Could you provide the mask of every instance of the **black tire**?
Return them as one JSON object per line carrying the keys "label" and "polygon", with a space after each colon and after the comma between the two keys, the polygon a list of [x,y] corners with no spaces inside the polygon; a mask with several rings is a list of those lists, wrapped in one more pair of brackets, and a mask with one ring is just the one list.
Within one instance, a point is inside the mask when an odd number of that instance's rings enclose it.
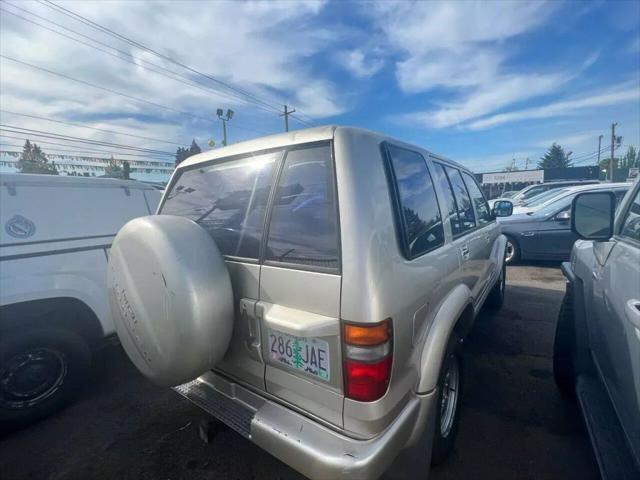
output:
{"label": "black tire", "polygon": [[[436,414],[434,438],[431,461],[431,465],[439,465],[443,463],[451,453],[453,449],[459,426],[460,409],[463,390],[463,373],[462,358],[460,354],[460,341],[454,333],[449,340],[446,352],[440,372],[438,382],[437,393]],[[458,377],[456,390],[457,400],[454,406],[450,424],[443,425],[443,397],[446,393],[447,374],[454,363],[457,367]]]}
{"label": "black tire", "polygon": [[490,292],[488,296],[486,301],[488,306],[493,309],[500,309],[504,302],[506,286],[506,262],[503,262],[502,270],[500,277]]}
{"label": "black tire", "polygon": [[560,392],[565,396],[569,398],[575,397],[575,369],[574,365],[575,343],[575,328],[573,310],[573,301],[571,293],[567,292],[563,299],[560,309],[557,322],[554,342],[553,365],[554,380]]}
{"label": "black tire", "polygon": [[11,332],[3,333],[0,343],[0,424],[12,427],[22,426],[36,421],[52,414],[67,404],[77,396],[88,377],[91,360],[91,353],[86,341],[74,332],[60,329],[32,329],[21,332]]}
{"label": "black tire", "polygon": [[521,258],[521,254],[520,247],[517,241],[511,237],[507,235],[507,241],[505,257],[505,263],[508,265],[513,265],[519,262]]}

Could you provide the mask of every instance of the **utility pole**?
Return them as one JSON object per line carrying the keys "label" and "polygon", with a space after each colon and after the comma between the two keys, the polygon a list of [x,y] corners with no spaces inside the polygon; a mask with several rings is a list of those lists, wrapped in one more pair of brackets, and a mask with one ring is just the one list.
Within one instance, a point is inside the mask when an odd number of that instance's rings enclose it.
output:
{"label": "utility pole", "polygon": [[597,165],[600,166],[600,162],[601,150],[601,143],[603,136],[604,135],[599,135],[598,147],[597,158]]}
{"label": "utility pole", "polygon": [[611,128],[611,156],[609,166],[609,178],[612,183],[613,181],[614,158],[615,143],[616,139],[615,134],[615,128],[617,125],[617,123],[612,123]]}
{"label": "utility pole", "polygon": [[284,117],[285,127],[285,131],[288,132],[289,130],[288,116],[296,111],[295,109],[291,110],[288,110],[288,106],[284,104],[284,113],[278,115]]}

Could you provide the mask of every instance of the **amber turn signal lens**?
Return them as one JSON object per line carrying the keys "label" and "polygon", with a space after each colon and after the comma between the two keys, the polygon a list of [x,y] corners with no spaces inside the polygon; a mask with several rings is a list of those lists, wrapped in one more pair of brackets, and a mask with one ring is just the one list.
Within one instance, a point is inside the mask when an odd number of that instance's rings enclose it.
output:
{"label": "amber turn signal lens", "polygon": [[344,327],[344,341],[346,344],[362,346],[369,346],[378,345],[389,340],[391,336],[391,320],[387,319],[381,323],[369,326],[345,324]]}

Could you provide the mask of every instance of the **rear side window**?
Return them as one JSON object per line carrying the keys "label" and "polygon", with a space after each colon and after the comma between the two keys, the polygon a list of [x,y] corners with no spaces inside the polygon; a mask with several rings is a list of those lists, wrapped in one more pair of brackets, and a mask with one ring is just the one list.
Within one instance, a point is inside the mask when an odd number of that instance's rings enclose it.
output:
{"label": "rear side window", "polygon": [[406,258],[414,258],[442,245],[444,241],[444,232],[438,203],[433,183],[424,158],[418,153],[394,146],[387,145],[392,168],[392,173],[398,200],[401,218],[403,245]]}
{"label": "rear side window", "polygon": [[460,226],[458,234],[474,228],[476,225],[474,212],[470,197],[461,175],[457,169],[447,166],[445,168],[454,192],[460,220]]}
{"label": "rear side window", "polygon": [[434,174],[435,180],[439,185],[444,195],[444,203],[442,206],[442,212],[450,222],[452,233],[454,236],[462,232],[457,210],[456,203],[452,189],[442,164],[435,163],[435,170]]}
{"label": "rear side window", "polygon": [[248,157],[184,171],[168,194],[160,213],[187,217],[199,224],[212,236],[221,252],[225,255],[258,259],[267,202],[273,179],[276,165],[282,156],[282,151]]}
{"label": "rear side window", "polygon": [[277,189],[271,218],[265,255],[265,260],[334,269],[339,267],[337,206],[331,149],[329,144],[288,151]]}
{"label": "rear side window", "polygon": [[463,171],[463,176],[469,193],[475,206],[476,210],[478,223],[480,226],[488,224],[493,220],[490,211],[488,204],[482,192],[478,186],[474,178],[469,174]]}

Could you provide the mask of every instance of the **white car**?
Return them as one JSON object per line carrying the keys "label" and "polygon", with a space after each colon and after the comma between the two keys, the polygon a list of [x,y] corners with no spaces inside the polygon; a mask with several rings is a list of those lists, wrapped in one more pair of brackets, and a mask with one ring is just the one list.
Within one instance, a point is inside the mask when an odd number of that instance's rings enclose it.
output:
{"label": "white car", "polygon": [[129,219],[154,213],[162,192],[140,182],[119,180],[45,175],[2,174],[0,182],[0,424],[24,424],[48,415],[72,399],[86,379],[91,361],[91,347],[115,332],[106,294],[106,272],[108,252],[115,234]]}

